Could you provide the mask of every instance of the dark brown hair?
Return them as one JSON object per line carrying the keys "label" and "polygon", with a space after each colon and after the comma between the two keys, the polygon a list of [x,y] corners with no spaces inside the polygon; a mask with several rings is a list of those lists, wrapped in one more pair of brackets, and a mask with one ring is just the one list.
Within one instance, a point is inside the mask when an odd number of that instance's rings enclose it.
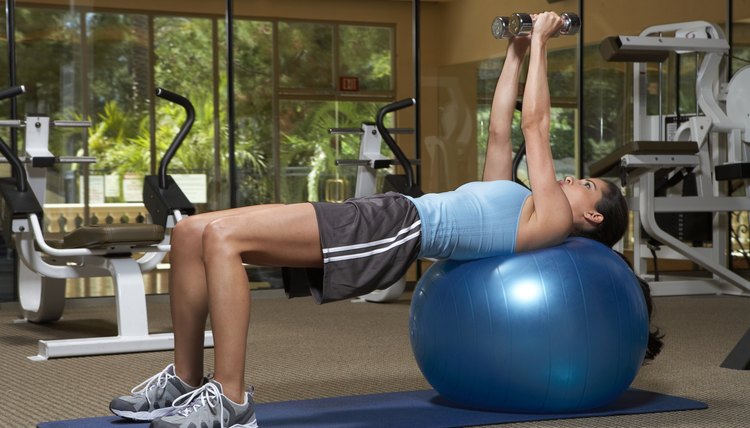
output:
{"label": "dark brown hair", "polygon": [[595,229],[586,231],[576,231],[571,235],[584,237],[596,240],[610,247],[614,246],[622,237],[626,232],[628,225],[628,208],[627,203],[619,187],[609,180],[601,180],[607,184],[602,191],[603,195],[600,201],[596,205],[596,210],[603,215],[603,220]]}

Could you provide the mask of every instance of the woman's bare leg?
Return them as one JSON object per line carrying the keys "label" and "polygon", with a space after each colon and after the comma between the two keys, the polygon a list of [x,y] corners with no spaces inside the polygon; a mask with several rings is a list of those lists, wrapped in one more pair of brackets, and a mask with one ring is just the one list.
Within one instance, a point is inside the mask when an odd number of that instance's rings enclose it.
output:
{"label": "woman's bare leg", "polygon": [[[178,225],[176,245],[187,244],[178,250],[173,265],[172,309],[175,326],[175,362],[178,375],[190,383],[198,373],[198,380],[202,374],[202,337],[207,311],[211,317],[216,359],[215,378],[222,384],[226,396],[237,402],[243,402],[245,357],[250,309],[250,294],[243,262],[270,266],[315,267],[323,265],[316,217],[312,205],[304,204],[249,207],[188,218],[191,222]],[[196,244],[196,233],[202,230],[201,244]]]}
{"label": "woman's bare leg", "polygon": [[170,305],[175,341],[174,363],[177,375],[184,381],[194,386],[199,386],[204,372],[203,361],[204,334],[208,312],[208,295],[205,270],[203,264],[203,255],[202,237],[205,226],[212,221],[228,215],[238,215],[249,212],[256,212],[275,207],[275,205],[262,205],[207,213],[188,217],[179,222],[172,233],[171,242],[170,262],[172,266],[169,276],[170,292]]}
{"label": "woman's bare leg", "polygon": [[[200,261],[202,228],[203,220],[199,220],[200,215],[181,220],[172,232],[170,258],[171,267],[169,276],[170,292],[170,306],[175,342],[174,362],[176,374],[184,381],[193,386],[198,386],[203,375],[203,343],[206,320],[208,315],[207,292],[203,267]],[[197,256],[198,263],[195,262]]]}

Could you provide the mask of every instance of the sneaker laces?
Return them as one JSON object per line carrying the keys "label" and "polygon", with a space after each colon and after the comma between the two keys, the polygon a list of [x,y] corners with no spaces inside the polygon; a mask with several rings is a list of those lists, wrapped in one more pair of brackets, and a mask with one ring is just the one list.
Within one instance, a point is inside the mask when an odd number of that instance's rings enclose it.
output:
{"label": "sneaker laces", "polygon": [[149,404],[152,404],[151,399],[147,394],[148,390],[156,388],[165,388],[169,380],[177,376],[170,373],[170,369],[174,373],[173,364],[169,364],[165,369],[139,384],[132,389],[131,388],[131,393],[135,395],[144,395],[146,398]]}
{"label": "sneaker laces", "polygon": [[184,394],[173,401],[175,408],[175,413],[185,417],[194,412],[207,405],[211,408],[220,407],[219,416],[223,427],[224,422],[223,418],[224,410],[221,399],[222,392],[216,384],[209,382],[194,391]]}

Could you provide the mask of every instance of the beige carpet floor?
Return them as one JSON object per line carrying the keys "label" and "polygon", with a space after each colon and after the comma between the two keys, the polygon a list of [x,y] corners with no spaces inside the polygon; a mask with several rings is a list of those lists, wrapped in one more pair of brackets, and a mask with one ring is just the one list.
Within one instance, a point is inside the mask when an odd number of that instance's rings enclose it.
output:
{"label": "beige carpet floor", "polygon": [[[256,389],[256,401],[264,402],[420,389],[429,387],[421,375],[411,354],[408,333],[409,295],[393,304],[373,304],[341,302],[316,307],[309,299],[286,300],[276,292],[255,292],[246,378]],[[0,359],[2,378],[6,385],[0,410],[0,427],[33,427],[37,422],[108,415],[108,402],[113,396],[126,393],[134,386],[171,362],[171,352],[165,352],[69,358],[37,362],[26,359],[36,353],[38,339],[72,338],[115,334],[114,305],[111,298],[70,302],[62,320],[49,326],[15,322],[17,311],[13,304],[0,305]],[[708,410],[517,424],[511,427],[750,427],[750,372],[720,368],[721,361],[750,327],[750,299],[718,296],[656,298],[656,322],[666,334],[666,347],[658,359],[641,370],[633,386],[662,393],[677,395],[707,402]],[[170,330],[168,307],[163,298],[149,302],[151,332]],[[206,350],[206,369],[210,371],[213,361],[213,350]]]}

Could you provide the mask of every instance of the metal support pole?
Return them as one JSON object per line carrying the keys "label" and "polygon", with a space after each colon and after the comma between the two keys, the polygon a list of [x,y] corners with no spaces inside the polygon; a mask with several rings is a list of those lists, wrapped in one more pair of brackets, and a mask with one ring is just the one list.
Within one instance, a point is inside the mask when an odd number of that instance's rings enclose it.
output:
{"label": "metal support pole", "polygon": [[[415,133],[415,159],[421,159],[420,153],[421,149],[421,128],[420,124],[421,120],[421,102],[420,98],[421,74],[421,68],[420,33],[421,29],[420,6],[420,0],[413,0],[413,49],[414,55],[413,59],[414,65],[414,99],[416,100],[415,111],[415,123],[414,127]],[[416,184],[419,185],[421,181],[421,167],[418,163],[416,166]]]}
{"label": "metal support pole", "polygon": [[726,77],[726,81],[729,82],[732,76],[733,54],[733,27],[734,29],[733,20],[733,4],[734,0],[727,0],[726,3],[727,12],[726,21],[725,33],[726,39],[729,44],[729,48],[727,56],[728,65],[727,66]]}
{"label": "metal support pole", "polygon": [[[5,5],[6,32],[9,77],[9,87],[13,87],[17,86],[16,76],[15,35],[15,0],[6,0]],[[17,131],[16,127],[12,127],[9,131],[9,143],[12,154],[18,154]],[[16,97],[13,97],[9,100],[10,104],[10,119],[14,120],[18,118],[17,105]],[[18,270],[19,261],[14,254],[15,259],[13,273],[14,284],[18,283],[19,268]],[[17,301],[19,297],[17,287],[13,287],[13,299]],[[14,171],[13,176],[16,176]]]}
{"label": "metal support pole", "polygon": [[584,0],[578,0],[578,12],[581,22],[581,26],[577,35],[578,39],[577,48],[577,83],[578,127],[578,161],[576,167],[576,172],[578,176],[584,175],[585,165],[585,156],[586,158],[584,139],[584,114],[585,110],[584,103],[584,49],[584,32],[585,28],[584,19]]}
{"label": "metal support pole", "polygon": [[[9,75],[9,87],[17,86],[16,67],[15,42],[15,0],[8,0],[5,2],[6,24],[6,31]],[[10,128],[10,145],[13,153],[18,153],[17,132],[17,128]],[[18,119],[17,104],[17,99],[14,97],[10,99],[10,120]]]}
{"label": "metal support pole", "polygon": [[234,79],[233,26],[234,19],[233,10],[233,0],[227,0],[226,9],[227,60],[227,102],[228,124],[228,155],[229,173],[230,207],[237,207],[237,192],[238,188],[236,180],[235,135],[235,112]]}
{"label": "metal support pole", "polygon": [[[420,0],[413,0],[413,44],[414,84],[415,116],[414,132],[415,138],[415,159],[421,159],[421,125],[420,127],[421,111],[420,86],[421,85],[420,34],[421,27],[420,8]],[[421,182],[421,163],[417,163],[416,170],[415,184],[419,186]],[[421,278],[422,270],[421,261],[418,260],[416,264],[416,271],[417,279]]]}

